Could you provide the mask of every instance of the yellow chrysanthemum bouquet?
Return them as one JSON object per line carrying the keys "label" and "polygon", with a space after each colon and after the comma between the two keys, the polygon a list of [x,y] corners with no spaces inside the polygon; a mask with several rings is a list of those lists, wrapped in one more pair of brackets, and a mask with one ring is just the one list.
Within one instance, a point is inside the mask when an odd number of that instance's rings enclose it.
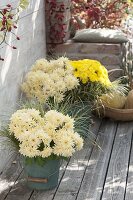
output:
{"label": "yellow chrysanthemum bouquet", "polygon": [[80,84],[80,85],[75,91],[75,95],[82,99],[82,101],[88,101],[86,100],[93,101],[95,100],[104,93],[107,92],[108,89],[112,87],[112,84],[109,79],[107,70],[106,69],[101,63],[96,60],[95,60],[83,59],[85,60],[70,61],[71,66],[74,68],[74,76],[79,80]]}

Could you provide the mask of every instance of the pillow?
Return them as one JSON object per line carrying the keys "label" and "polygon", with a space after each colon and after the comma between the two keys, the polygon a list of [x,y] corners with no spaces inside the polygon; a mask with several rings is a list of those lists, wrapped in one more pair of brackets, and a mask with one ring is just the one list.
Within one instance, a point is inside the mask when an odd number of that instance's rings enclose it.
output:
{"label": "pillow", "polygon": [[75,42],[90,43],[123,43],[128,41],[127,36],[126,38],[126,34],[123,33],[123,32],[119,30],[105,29],[81,29],[83,30],[78,30],[75,35],[73,39]]}

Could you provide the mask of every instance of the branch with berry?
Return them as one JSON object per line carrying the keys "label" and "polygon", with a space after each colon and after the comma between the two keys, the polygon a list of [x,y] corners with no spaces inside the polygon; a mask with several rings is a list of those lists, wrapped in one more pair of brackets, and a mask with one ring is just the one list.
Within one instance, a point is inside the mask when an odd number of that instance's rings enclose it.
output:
{"label": "branch with berry", "polygon": [[[13,49],[17,49],[17,47],[15,46],[10,45],[7,41],[7,38],[9,34],[13,34],[16,38],[18,40],[20,40],[20,37],[15,33],[15,29],[17,29],[17,24],[19,19],[19,15],[22,10],[27,8],[27,7],[29,3],[29,1],[27,0],[20,0],[18,4],[15,8],[10,4],[8,4],[3,8],[0,9],[0,45],[2,45],[4,43],[9,46]],[[1,56],[0,54],[0,60],[3,61],[4,61],[4,57],[3,59]]]}

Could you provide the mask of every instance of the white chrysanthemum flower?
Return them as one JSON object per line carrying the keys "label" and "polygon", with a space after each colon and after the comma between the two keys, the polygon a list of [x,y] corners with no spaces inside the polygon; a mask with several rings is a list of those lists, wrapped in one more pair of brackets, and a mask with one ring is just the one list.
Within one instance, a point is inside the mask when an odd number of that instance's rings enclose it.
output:
{"label": "white chrysanthemum flower", "polygon": [[74,119],[55,110],[51,110],[46,113],[43,119],[40,115],[40,112],[34,109],[23,109],[17,111],[12,115],[10,124],[9,126],[11,134],[12,134],[16,137],[20,144],[19,143],[20,150],[19,150],[22,155],[29,157],[34,157],[39,156],[44,157],[42,158],[48,157],[52,154],[54,154],[58,156],[70,157],[76,150],[80,150],[83,146],[83,140],[80,136],[79,134],[74,132]]}
{"label": "white chrysanthemum flower", "polygon": [[40,156],[44,158],[48,157],[53,153],[53,149],[51,147],[48,147],[44,148],[44,150],[40,152]]}
{"label": "white chrysanthemum flower", "polygon": [[61,145],[61,143],[57,145],[55,145],[55,147],[53,149],[53,153],[58,156],[69,157],[73,156],[72,155],[75,151],[75,150],[71,145],[63,146],[63,142]]}
{"label": "white chrysanthemum flower", "polygon": [[66,96],[62,93],[56,93],[54,97],[54,98],[58,104],[59,103],[62,102],[64,100],[64,96]]}
{"label": "white chrysanthemum flower", "polygon": [[38,59],[32,67],[32,71],[36,71],[35,72],[39,70],[44,71],[42,72],[47,72],[48,71],[49,63],[46,59],[39,59],[39,61]]}
{"label": "white chrysanthemum flower", "polygon": [[78,84],[78,79],[74,77],[73,70],[73,68],[71,67],[68,59],[64,57],[58,58],[60,59],[48,61],[44,59],[37,60],[30,72],[27,75],[25,81],[22,85],[22,89],[25,94],[26,94],[28,98],[34,98],[38,99],[41,103],[46,101],[48,98],[53,97],[58,102],[59,102],[63,101],[66,91],[69,91],[77,87],[79,83]]}
{"label": "white chrysanthemum flower", "polygon": [[44,119],[40,117],[40,112],[34,109],[21,109],[23,110],[19,110],[15,112],[12,116],[10,120],[10,123],[9,128],[11,133],[13,133],[16,138],[19,139],[24,132],[25,134],[25,131],[28,131],[32,133],[33,130],[39,129],[39,128],[44,126],[45,122],[44,124]]}
{"label": "white chrysanthemum flower", "polygon": [[72,75],[69,75],[64,78],[64,79],[67,89],[67,90],[71,90],[79,85],[79,80]]}
{"label": "white chrysanthemum flower", "polygon": [[75,143],[76,147],[76,151],[77,149],[78,151],[82,149],[83,147],[84,142],[82,137],[77,133],[74,133],[73,135],[73,139]]}
{"label": "white chrysanthemum flower", "polygon": [[39,156],[40,151],[34,146],[30,145],[29,142],[25,143],[27,142],[23,142],[19,145],[20,149],[19,151],[23,156],[30,157],[34,157]]}
{"label": "white chrysanthemum flower", "polygon": [[56,60],[59,62],[64,63],[68,63],[69,61],[70,60],[66,57],[61,56],[61,57]]}

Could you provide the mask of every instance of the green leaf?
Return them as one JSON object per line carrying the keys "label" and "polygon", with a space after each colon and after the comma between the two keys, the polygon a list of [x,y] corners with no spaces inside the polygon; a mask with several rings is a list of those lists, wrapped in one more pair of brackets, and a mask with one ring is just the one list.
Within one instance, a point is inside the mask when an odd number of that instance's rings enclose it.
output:
{"label": "green leaf", "polygon": [[23,8],[21,9],[26,9],[28,7],[29,3],[29,1],[27,0],[20,0],[19,7]]}

